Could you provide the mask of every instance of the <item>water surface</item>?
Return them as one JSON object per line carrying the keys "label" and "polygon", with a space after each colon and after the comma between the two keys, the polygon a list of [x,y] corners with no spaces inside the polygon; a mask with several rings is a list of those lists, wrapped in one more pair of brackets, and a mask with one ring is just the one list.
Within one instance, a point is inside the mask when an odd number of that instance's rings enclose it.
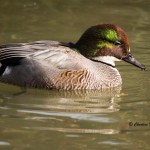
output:
{"label": "water surface", "polygon": [[14,0],[6,0],[0,2],[0,43],[19,42],[26,42],[38,40],[46,40],[71,41],[75,42],[80,36],[85,29],[92,25],[100,23],[113,23],[122,27],[128,35],[130,40],[131,50],[135,57],[142,63],[146,65],[147,71],[142,71],[124,62],[116,63],[123,79],[123,83],[122,88],[98,91],[94,90],[90,91],[50,91],[44,90],[28,89],[25,93],[21,93],[21,88],[0,83],[0,149],[3,150],[27,150],[48,150],[50,149],[59,150],[107,149],[118,150],[131,149],[149,149],[150,145],[149,141],[150,137],[150,91],[150,63],[149,59],[150,55],[150,8],[149,10],[150,2],[146,0],[125,0],[127,1],[107,0],[67,0],[63,1],[57,0],[24,0],[20,1]]}

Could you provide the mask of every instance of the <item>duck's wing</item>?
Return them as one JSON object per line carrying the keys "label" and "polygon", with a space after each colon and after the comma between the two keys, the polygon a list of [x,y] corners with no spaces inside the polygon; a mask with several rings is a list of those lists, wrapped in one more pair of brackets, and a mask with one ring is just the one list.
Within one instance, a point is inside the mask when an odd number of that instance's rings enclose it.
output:
{"label": "duck's wing", "polygon": [[9,65],[13,65],[19,63],[19,61],[23,58],[30,58],[40,62],[43,62],[48,63],[58,68],[59,69],[79,69],[84,68],[84,63],[82,63],[84,59],[87,59],[85,57],[81,55],[77,52],[73,50],[68,46],[64,46],[62,43],[55,41],[34,41],[36,42],[29,43],[9,44],[0,46],[0,61],[2,64]]}
{"label": "duck's wing", "polygon": [[27,57],[32,54],[37,53],[40,51],[45,51],[49,46],[53,47],[54,46],[59,45],[59,42],[51,41],[34,41],[36,42],[28,43],[12,43],[4,45],[0,45],[0,61],[1,61],[12,58],[25,57]]}

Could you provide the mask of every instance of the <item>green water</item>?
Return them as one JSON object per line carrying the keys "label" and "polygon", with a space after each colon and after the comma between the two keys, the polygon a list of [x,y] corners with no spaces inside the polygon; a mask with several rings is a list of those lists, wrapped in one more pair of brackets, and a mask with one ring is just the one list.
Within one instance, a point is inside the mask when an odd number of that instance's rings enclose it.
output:
{"label": "green water", "polygon": [[147,67],[147,71],[141,71],[133,66],[124,62],[116,63],[123,79],[122,89],[118,89],[98,91],[85,91],[75,92],[51,91],[30,89],[25,93],[20,93],[20,88],[4,84],[0,84],[0,150],[55,150],[95,150],[104,149],[118,150],[139,149],[150,150],[150,86],[150,35],[150,1],[146,0],[128,0],[124,1],[114,0],[55,0],[0,0],[0,43],[19,42],[26,42],[38,40],[76,41],[85,29],[92,25],[100,23],[113,23],[122,27],[126,32],[130,40],[131,50],[134,56]]}

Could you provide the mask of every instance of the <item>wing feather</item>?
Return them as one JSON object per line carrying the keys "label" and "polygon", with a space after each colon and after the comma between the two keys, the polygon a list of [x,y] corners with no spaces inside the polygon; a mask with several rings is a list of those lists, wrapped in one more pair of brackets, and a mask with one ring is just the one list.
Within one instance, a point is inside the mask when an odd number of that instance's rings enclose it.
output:
{"label": "wing feather", "polygon": [[8,60],[15,58],[29,58],[34,59],[38,61],[44,62],[45,60],[45,63],[49,63],[56,67],[60,69],[79,69],[84,67],[84,64],[82,63],[82,59],[85,59],[85,57],[81,55],[77,52],[66,46],[62,46],[60,42],[54,41],[34,41],[36,42],[27,43],[11,44],[5,45],[1,45],[0,48],[0,62]]}

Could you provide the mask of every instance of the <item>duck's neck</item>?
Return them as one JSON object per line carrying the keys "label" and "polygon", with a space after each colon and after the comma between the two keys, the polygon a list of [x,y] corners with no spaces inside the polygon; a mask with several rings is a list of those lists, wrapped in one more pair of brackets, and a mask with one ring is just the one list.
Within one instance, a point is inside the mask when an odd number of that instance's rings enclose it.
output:
{"label": "duck's neck", "polygon": [[98,57],[91,57],[90,59],[93,61],[99,62],[110,66],[115,68],[115,61],[119,61],[120,60],[112,56],[100,56]]}
{"label": "duck's neck", "polygon": [[84,56],[88,58],[91,56],[95,56],[100,48],[98,45],[98,42],[96,41],[92,42],[84,41],[78,41],[75,45],[75,47],[77,50],[78,51]]}
{"label": "duck's neck", "polygon": [[[90,56],[94,55],[94,52],[97,52],[98,47],[96,46],[94,45],[96,45],[95,42],[92,46],[90,43],[90,47],[88,43],[86,44],[82,44],[78,41],[76,44],[72,43],[68,43],[68,45],[70,48],[74,48],[75,49],[80,53],[86,57],[93,61],[102,63],[115,68],[115,61],[121,61],[115,57],[111,56],[104,56],[92,57]],[[84,51],[86,51],[86,56],[84,52]],[[96,50],[93,50],[94,49]],[[90,53],[87,53],[88,52]]]}

